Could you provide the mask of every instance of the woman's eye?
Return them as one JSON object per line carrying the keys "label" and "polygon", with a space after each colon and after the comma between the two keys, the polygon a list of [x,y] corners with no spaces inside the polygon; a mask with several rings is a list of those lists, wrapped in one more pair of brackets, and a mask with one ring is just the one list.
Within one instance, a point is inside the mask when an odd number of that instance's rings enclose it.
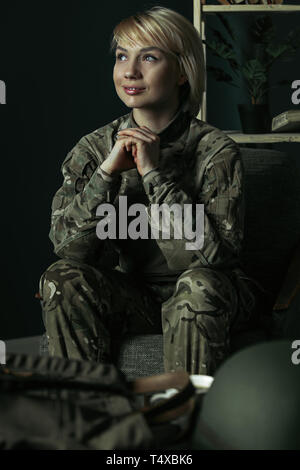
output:
{"label": "woman's eye", "polygon": [[152,59],[157,60],[157,58],[151,55],[147,55],[144,57],[148,58],[146,57],[151,57]]}
{"label": "woman's eye", "polygon": [[[157,58],[152,55],[148,55],[145,57],[150,57],[155,60],[157,60]],[[151,60],[151,62],[152,62],[152,61]]]}
{"label": "woman's eye", "polygon": [[124,54],[118,54],[117,57],[118,60],[121,60],[121,57],[125,57]]}

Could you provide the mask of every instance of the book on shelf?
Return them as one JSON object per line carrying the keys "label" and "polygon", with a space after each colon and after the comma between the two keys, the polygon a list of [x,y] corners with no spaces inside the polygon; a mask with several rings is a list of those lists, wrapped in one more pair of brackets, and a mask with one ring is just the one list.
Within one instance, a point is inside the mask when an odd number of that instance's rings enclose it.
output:
{"label": "book on shelf", "polygon": [[276,116],[272,119],[272,128],[271,126],[272,131],[281,132],[291,132],[293,131],[300,132],[300,109],[296,109],[291,110],[288,110]]}
{"label": "book on shelf", "polygon": [[[262,4],[266,5],[273,4],[282,4],[283,2],[283,0],[218,0],[219,3],[225,5],[245,4]],[[201,0],[202,5],[203,4],[206,4],[206,0]]]}

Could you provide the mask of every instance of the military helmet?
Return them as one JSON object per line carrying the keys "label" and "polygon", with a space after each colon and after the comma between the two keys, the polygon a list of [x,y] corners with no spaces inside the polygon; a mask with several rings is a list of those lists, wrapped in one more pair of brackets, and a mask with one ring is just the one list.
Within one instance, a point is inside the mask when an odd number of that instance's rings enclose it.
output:
{"label": "military helmet", "polygon": [[[200,411],[195,420],[195,425],[192,437],[192,449],[236,449],[279,450],[283,449],[300,450],[300,363],[300,340],[296,342],[281,340],[260,343],[244,349],[231,356],[216,372],[214,382],[205,397]],[[298,346],[299,355],[294,348]]]}

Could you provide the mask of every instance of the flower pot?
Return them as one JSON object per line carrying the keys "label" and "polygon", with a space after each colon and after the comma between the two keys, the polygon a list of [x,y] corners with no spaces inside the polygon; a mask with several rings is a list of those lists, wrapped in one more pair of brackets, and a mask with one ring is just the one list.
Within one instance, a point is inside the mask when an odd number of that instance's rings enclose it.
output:
{"label": "flower pot", "polygon": [[238,106],[241,123],[243,132],[248,134],[253,133],[267,133],[271,131],[271,118],[269,112],[269,108],[268,104],[239,104]]}

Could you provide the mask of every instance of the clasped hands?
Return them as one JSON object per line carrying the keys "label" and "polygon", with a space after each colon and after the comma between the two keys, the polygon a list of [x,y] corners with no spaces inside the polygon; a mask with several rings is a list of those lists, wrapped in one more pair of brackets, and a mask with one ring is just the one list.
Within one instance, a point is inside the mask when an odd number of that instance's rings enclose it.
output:
{"label": "clasped hands", "polygon": [[153,132],[146,126],[142,126],[138,128],[131,128],[120,130],[117,135],[118,135],[117,140],[108,158],[102,163],[101,168],[109,174],[116,174],[136,167],[140,175],[143,176],[150,171],[158,166],[160,147],[160,139],[158,135]]}

